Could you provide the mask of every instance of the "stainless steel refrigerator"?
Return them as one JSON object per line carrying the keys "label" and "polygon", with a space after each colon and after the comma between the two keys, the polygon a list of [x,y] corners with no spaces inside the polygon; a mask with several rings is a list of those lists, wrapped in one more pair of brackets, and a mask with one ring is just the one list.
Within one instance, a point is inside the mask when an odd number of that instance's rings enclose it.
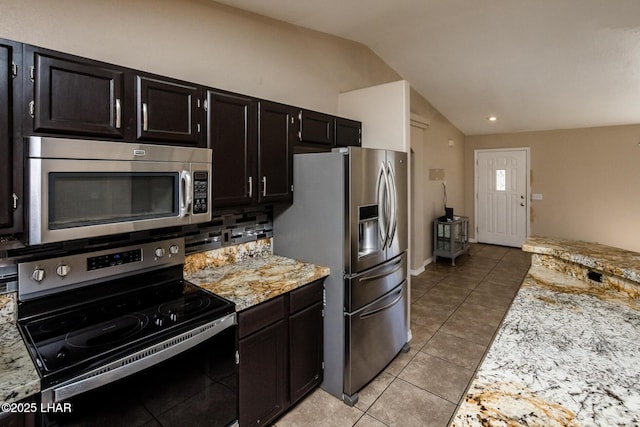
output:
{"label": "stainless steel refrigerator", "polygon": [[329,153],[298,154],[294,156],[294,204],[288,207],[276,207],[274,211],[274,253],[330,267],[332,273],[325,282],[324,348],[324,379],[321,387],[350,405],[357,403],[359,390],[371,380],[403,349],[408,349],[407,298],[408,293],[406,252],[407,246],[407,153],[384,150],[349,147],[335,150]]}

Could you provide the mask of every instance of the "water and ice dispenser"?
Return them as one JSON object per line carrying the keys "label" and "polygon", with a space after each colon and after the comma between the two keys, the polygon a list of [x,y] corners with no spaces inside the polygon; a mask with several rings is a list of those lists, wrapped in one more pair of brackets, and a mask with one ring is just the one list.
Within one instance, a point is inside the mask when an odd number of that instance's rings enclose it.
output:
{"label": "water and ice dispenser", "polygon": [[378,204],[373,205],[360,206],[359,209],[358,227],[359,225],[358,240],[358,253],[359,257],[365,256],[372,253],[378,252],[380,249],[380,230],[378,214]]}

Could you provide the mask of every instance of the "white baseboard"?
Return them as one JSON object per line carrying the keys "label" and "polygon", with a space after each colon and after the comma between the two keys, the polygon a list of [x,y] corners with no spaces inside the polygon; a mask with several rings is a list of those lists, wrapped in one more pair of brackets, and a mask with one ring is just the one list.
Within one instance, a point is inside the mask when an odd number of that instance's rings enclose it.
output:
{"label": "white baseboard", "polygon": [[420,274],[425,271],[425,267],[434,261],[432,256],[424,261],[422,266],[417,269],[410,269],[410,275],[415,276],[419,275]]}
{"label": "white baseboard", "polygon": [[477,239],[475,238],[470,238],[467,240],[471,243],[478,243]]}

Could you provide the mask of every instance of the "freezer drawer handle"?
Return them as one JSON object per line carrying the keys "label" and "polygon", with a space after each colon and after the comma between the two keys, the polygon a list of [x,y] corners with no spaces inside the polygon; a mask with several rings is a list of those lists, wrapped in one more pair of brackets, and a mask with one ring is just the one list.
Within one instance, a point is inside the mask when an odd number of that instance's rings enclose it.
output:
{"label": "freezer drawer handle", "polygon": [[404,294],[404,289],[402,289],[398,291],[399,295],[398,296],[395,300],[390,303],[385,305],[386,306],[381,307],[369,312],[363,313],[360,315],[360,319],[363,319],[374,316],[374,315],[391,307],[397,303],[403,298]]}
{"label": "freezer drawer handle", "polygon": [[399,270],[402,266],[403,260],[401,259],[395,262],[394,268],[389,271],[369,276],[366,276],[361,279],[361,281],[369,281],[378,279],[392,274]]}

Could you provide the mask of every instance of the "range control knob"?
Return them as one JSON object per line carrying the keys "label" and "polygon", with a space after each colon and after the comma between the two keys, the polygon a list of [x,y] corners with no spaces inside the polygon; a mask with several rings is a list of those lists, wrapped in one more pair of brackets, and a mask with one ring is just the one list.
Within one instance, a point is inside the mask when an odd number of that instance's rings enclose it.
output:
{"label": "range control knob", "polygon": [[56,355],[56,358],[57,362],[62,363],[67,359],[68,355],[68,351],[66,348],[62,347],[58,352]]}
{"label": "range control knob", "polygon": [[164,256],[165,254],[165,249],[163,248],[156,248],[154,252],[154,253],[157,258],[160,258]]}
{"label": "range control knob", "polygon": [[155,326],[162,327],[164,324],[164,316],[159,315],[155,314],[153,318]]}
{"label": "range control knob", "polygon": [[70,267],[66,264],[62,263],[63,264],[59,264],[56,268],[56,274],[60,277],[64,277],[68,275],[70,271]]}
{"label": "range control knob", "polygon": [[169,319],[173,322],[177,322],[178,318],[178,314],[174,311],[170,310],[168,313],[168,315]]}
{"label": "range control knob", "polygon": [[174,244],[169,247],[170,254],[175,255],[179,253],[179,249],[180,249],[178,245],[176,245]]}
{"label": "range control knob", "polygon": [[39,267],[36,267],[32,273],[31,278],[35,281],[39,283],[44,279],[46,274],[44,269]]}

